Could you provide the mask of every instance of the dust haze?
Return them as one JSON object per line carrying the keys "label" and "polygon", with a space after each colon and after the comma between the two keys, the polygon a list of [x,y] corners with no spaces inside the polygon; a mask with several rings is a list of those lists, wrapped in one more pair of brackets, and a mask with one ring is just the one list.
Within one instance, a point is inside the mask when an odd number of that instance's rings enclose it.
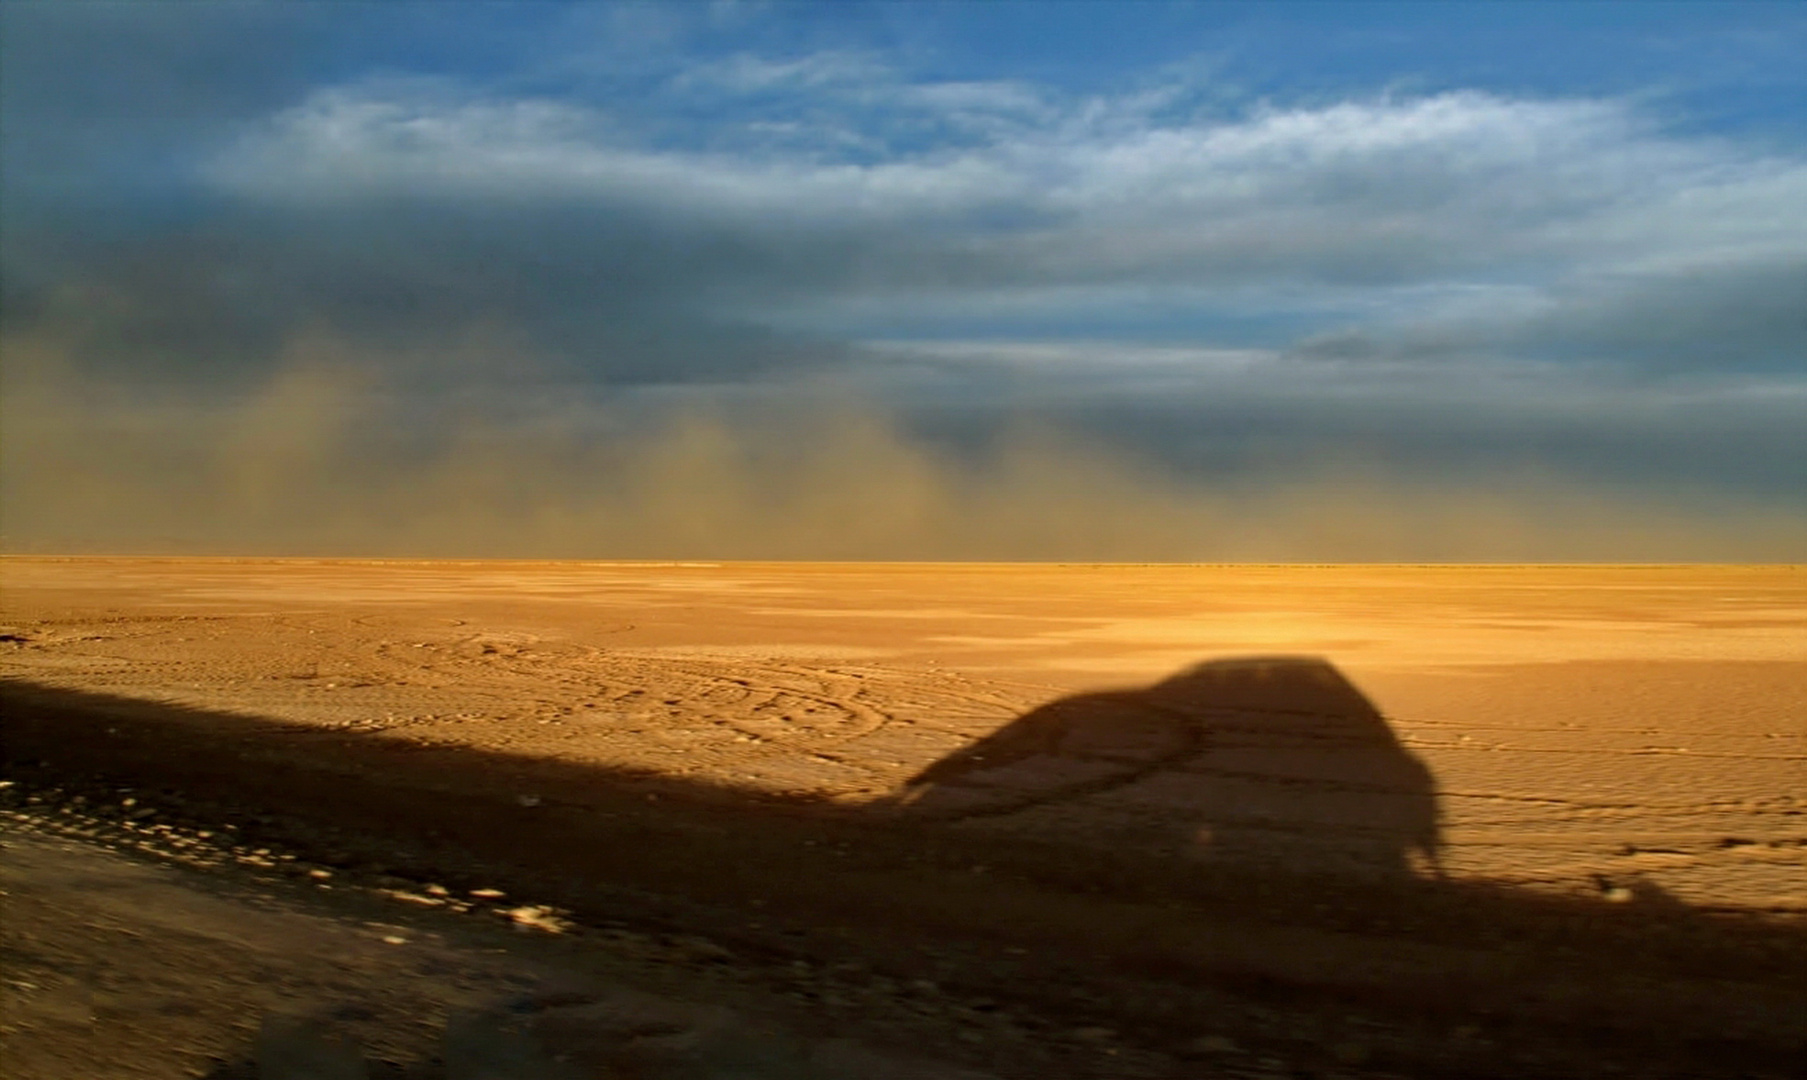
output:
{"label": "dust haze", "polygon": [[55,345],[16,339],[9,345],[4,398],[4,546],[11,551],[459,556],[463,557],[1155,561],[1787,561],[1807,545],[1807,518],[1749,503],[1711,507],[1634,499],[1545,475],[1497,474],[1484,482],[1402,474],[1350,455],[1316,469],[1205,478],[1180,475],[1090,434],[1025,415],[999,420],[983,439],[959,444],[922,433],[901,411],[793,380],[760,391],[640,388],[603,397],[548,385],[510,390],[497,379],[463,380],[460,391],[425,395],[329,340],[300,343],[261,385],[233,391],[74,376]]}

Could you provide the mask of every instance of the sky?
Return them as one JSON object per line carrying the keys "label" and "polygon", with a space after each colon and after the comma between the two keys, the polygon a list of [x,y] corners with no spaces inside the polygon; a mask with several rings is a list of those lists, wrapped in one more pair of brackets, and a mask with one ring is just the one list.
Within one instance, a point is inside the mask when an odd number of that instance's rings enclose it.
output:
{"label": "sky", "polygon": [[0,542],[6,550],[639,558],[1800,561],[1807,557],[1807,42],[1807,5],[1796,3],[635,3],[13,3],[0,8]]}

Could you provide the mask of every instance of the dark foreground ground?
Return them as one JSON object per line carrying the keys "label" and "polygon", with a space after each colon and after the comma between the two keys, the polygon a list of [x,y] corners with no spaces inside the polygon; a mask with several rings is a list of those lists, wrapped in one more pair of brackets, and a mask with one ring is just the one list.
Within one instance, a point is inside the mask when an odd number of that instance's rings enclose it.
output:
{"label": "dark foreground ground", "polygon": [[1798,915],[1690,909],[1659,894],[1559,897],[1486,884],[1287,875],[1037,842],[660,777],[469,750],[313,734],[242,716],[12,682],[0,684],[6,788],[5,1048],[7,1076],[258,1076],[322,1076],[382,1075],[420,1077],[1787,1077],[1807,1075],[1807,928]]}

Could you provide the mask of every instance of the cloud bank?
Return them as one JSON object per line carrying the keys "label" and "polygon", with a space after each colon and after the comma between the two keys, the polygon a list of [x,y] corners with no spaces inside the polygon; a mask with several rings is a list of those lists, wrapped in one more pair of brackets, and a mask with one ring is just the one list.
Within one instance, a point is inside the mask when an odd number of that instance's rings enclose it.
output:
{"label": "cloud bank", "polygon": [[[429,16],[366,8],[338,23],[301,8],[190,9],[177,13],[9,11],[0,278],[6,545],[460,554],[934,558],[1800,558],[1807,485],[1807,154],[1787,141],[1678,125],[1652,97],[1469,87],[1238,97],[1209,64],[1170,64],[1081,88],[1012,74],[928,74],[907,49],[779,38],[758,12],[578,7],[543,25],[493,26],[510,52],[473,59]],[[355,34],[439,42],[441,62],[377,60],[347,45]],[[216,75],[179,86],[160,75],[165,60]]]}

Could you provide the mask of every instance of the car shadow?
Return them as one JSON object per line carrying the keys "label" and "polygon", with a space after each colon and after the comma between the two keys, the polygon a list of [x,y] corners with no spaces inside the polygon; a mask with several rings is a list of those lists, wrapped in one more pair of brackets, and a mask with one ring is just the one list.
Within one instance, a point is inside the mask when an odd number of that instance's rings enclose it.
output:
{"label": "car shadow", "polygon": [[[344,881],[418,894],[432,882],[462,893],[497,885],[513,903],[556,904],[579,928],[627,925],[709,936],[738,955],[856,961],[898,982],[961,986],[1055,1015],[1102,1017],[1180,1046],[1198,1034],[1191,1019],[1242,1000],[1273,1008],[1410,1017],[1434,1029],[1473,1028],[1540,1053],[1586,1045],[1625,1063],[1674,1063],[1663,1075],[1789,1074],[1777,1062],[1798,1062],[1807,989],[1807,927],[1796,913],[1696,909],[1632,882],[1561,894],[1434,872],[1439,842],[1436,781],[1360,692],[1330,664],[1308,656],[1211,660],[1147,687],[1074,695],[1039,707],[921,770],[891,799],[855,805],[646,770],[298,725],[261,717],[0,678],[0,800],[49,815],[78,795],[98,806],[132,789],[131,817],[227,831],[241,847],[279,847]],[[1494,1057],[1499,1043],[1461,1036],[1442,1075],[1533,1075]],[[1076,1006],[1072,986],[1104,986]]]}
{"label": "car shadow", "polygon": [[1441,876],[1439,818],[1434,777],[1426,764],[1404,747],[1371,701],[1332,664],[1317,656],[1233,657],[1200,663],[1147,687],[1076,694],[1036,707],[979,741],[929,765],[909,780],[896,806],[915,816],[953,820],[1034,816],[1044,829],[1168,837],[1211,859],[1322,872]]}

